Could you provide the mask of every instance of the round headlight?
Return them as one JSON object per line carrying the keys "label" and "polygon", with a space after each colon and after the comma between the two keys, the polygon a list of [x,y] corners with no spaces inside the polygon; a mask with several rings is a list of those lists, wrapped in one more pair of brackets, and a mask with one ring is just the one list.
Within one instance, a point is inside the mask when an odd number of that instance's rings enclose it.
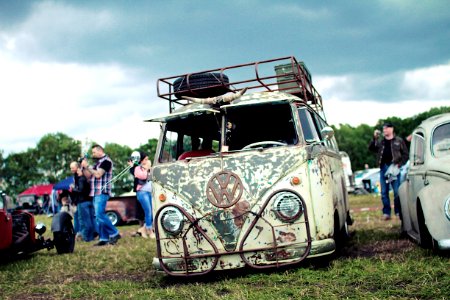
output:
{"label": "round headlight", "polygon": [[447,219],[450,220],[450,196],[449,196],[446,201],[444,205],[444,209]]}
{"label": "round headlight", "polygon": [[164,230],[170,234],[175,235],[179,233],[182,230],[184,221],[183,215],[180,211],[180,210],[174,207],[168,207],[163,209],[161,213],[161,224]]}
{"label": "round headlight", "polygon": [[303,212],[303,205],[301,200],[298,195],[290,192],[282,192],[273,196],[273,210],[278,218],[283,221],[288,222],[293,222],[300,218]]}

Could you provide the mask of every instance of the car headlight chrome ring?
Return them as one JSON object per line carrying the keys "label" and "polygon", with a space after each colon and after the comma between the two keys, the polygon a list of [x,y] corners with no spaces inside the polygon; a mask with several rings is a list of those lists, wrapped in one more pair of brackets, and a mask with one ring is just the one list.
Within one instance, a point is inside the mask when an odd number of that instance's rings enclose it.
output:
{"label": "car headlight chrome ring", "polygon": [[444,206],[444,211],[446,216],[449,221],[450,221],[450,195],[449,195],[446,200]]}
{"label": "car headlight chrome ring", "polygon": [[178,208],[171,206],[162,209],[160,216],[161,215],[160,221],[161,225],[166,232],[172,235],[176,235],[180,233],[183,227],[184,223],[184,217],[180,210]]}
{"label": "car headlight chrome ring", "polygon": [[276,194],[272,197],[273,203],[273,207],[272,209],[277,217],[282,221],[287,222],[294,222],[300,218],[304,211],[303,203],[299,196],[291,192],[281,192]]}

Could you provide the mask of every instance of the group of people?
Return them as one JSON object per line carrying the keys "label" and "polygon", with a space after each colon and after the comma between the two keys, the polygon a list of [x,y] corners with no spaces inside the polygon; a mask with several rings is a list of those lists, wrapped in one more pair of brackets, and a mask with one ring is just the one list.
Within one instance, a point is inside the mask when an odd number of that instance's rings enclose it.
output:
{"label": "group of people", "polygon": [[[98,236],[98,241],[95,246],[115,245],[121,237],[119,230],[112,224],[106,213],[106,205],[111,195],[113,176],[113,163],[111,159],[100,145],[93,145],[91,151],[95,164],[90,166],[86,157],[79,161],[73,161],[70,165],[70,169],[74,177],[74,181],[68,192],[72,201],[72,205],[76,205],[76,209],[74,215],[74,228],[78,235],[82,240],[87,242],[92,241]],[[139,235],[145,238],[154,238],[154,233],[152,227],[151,185],[149,181],[149,177],[151,169],[151,164],[147,154],[141,152],[139,162],[130,162],[137,164],[130,169],[135,179],[134,189],[141,207],[144,215],[142,227],[138,229]]]}

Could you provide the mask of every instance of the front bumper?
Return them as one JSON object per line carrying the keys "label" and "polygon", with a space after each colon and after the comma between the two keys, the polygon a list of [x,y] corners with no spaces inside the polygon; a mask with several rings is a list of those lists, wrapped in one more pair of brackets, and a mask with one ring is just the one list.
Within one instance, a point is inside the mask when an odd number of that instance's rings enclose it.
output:
{"label": "front bumper", "polygon": [[[190,259],[178,258],[164,258],[160,259],[154,256],[152,264],[157,271],[164,271],[171,270],[170,275],[180,275],[184,276],[189,275],[204,274],[200,266],[209,263],[217,257],[217,263],[208,271],[234,269],[245,267],[246,265],[253,268],[270,267],[276,267],[298,263],[304,259],[297,259],[303,256],[309,247],[306,246],[286,246],[275,255],[271,249],[256,251],[247,251],[239,254],[219,253],[214,257],[207,258],[203,257]],[[335,241],[330,238],[322,240],[312,241],[307,258],[329,255],[335,251]],[[251,257],[255,258],[254,260],[244,259],[245,253],[252,253]],[[267,259],[258,261],[257,257],[264,257]],[[284,255],[283,260],[279,257],[275,258],[278,254],[278,256]],[[164,264],[164,269],[161,264]]]}

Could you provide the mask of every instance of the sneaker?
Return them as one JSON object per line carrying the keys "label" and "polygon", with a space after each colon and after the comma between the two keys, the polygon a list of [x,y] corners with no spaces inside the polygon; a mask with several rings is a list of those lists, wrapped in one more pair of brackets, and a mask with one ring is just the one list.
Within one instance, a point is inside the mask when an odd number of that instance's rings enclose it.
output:
{"label": "sneaker", "polygon": [[113,245],[117,243],[117,241],[122,237],[120,236],[122,235],[118,234],[114,236],[109,238],[109,243]]}
{"label": "sneaker", "polygon": [[391,219],[391,216],[386,214],[384,214],[382,218],[383,220],[387,221]]}
{"label": "sneaker", "polygon": [[109,244],[109,242],[107,241],[100,241],[93,246],[104,246]]}

